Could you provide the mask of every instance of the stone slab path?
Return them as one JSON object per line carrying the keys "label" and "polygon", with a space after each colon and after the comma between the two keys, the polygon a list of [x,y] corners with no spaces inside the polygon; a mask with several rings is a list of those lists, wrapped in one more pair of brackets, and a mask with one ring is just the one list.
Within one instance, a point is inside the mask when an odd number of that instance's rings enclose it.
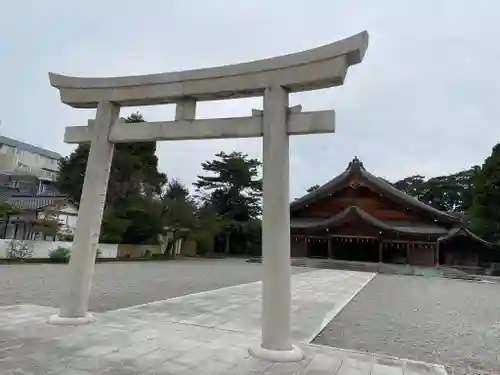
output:
{"label": "stone slab path", "polygon": [[[198,293],[109,312],[115,316],[139,317],[148,316],[148,319],[181,323],[244,333],[259,336],[261,332],[261,282],[255,282],[204,292]],[[319,333],[348,302],[374,277],[373,273],[322,270],[293,275],[292,280],[292,333],[295,342],[310,343]]]}
{"label": "stone slab path", "polygon": [[32,305],[14,305],[0,308],[0,374],[86,375],[91,374],[121,375],[224,374],[262,374],[269,375],[294,374],[315,375],[338,374],[342,375],[423,374],[447,374],[442,366],[309,344],[312,339],[347,302],[373,278],[374,274],[329,270],[321,270],[293,276],[293,334],[307,356],[303,362],[290,364],[274,364],[254,359],[248,355],[248,348],[260,343],[260,282],[220,289],[124,309],[97,314],[98,321],[91,325],[75,327],[53,326],[46,324],[47,317],[58,312],[55,308]]}

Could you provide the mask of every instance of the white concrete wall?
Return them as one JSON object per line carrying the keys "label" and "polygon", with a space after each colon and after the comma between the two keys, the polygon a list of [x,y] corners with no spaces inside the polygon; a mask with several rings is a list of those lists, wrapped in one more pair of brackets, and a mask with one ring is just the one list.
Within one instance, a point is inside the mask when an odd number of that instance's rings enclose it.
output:
{"label": "white concrete wall", "polygon": [[[65,247],[71,249],[72,244],[71,242],[55,241],[30,241],[26,240],[25,243],[29,244],[34,246],[34,251],[33,258],[49,258],[49,251],[55,249],[60,246]],[[99,243],[98,247],[101,251],[101,258],[116,258],[118,251],[118,244],[103,244]],[[7,258],[7,252],[8,246],[11,240],[9,239],[0,239],[0,259]]]}

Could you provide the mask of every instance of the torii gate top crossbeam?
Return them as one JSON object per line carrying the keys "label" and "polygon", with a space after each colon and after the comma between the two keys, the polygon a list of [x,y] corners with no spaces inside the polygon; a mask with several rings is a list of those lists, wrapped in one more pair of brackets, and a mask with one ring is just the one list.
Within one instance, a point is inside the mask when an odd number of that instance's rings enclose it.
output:
{"label": "torii gate top crossbeam", "polygon": [[262,96],[266,87],[281,86],[292,92],[306,91],[342,85],[349,66],[361,63],[368,45],[368,33],[364,31],[351,37],[317,48],[293,54],[238,64],[203,69],[157,74],[104,78],[89,78],[71,77],[49,73],[51,85],[59,89],[62,102],[76,108],[96,108],[100,101],[110,101],[122,106],[131,106],[175,103],[187,97],[197,101]]}

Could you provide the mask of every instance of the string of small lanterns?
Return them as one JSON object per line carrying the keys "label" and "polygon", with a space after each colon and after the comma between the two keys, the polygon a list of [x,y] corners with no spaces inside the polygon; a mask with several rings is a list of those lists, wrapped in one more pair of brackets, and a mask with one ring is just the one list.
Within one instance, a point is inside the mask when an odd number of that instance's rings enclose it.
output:
{"label": "string of small lanterns", "polygon": [[[330,238],[338,242],[346,244],[348,243],[359,244],[378,243],[380,240],[374,238],[354,237],[334,237],[336,236],[328,238],[320,237],[307,237],[307,243],[313,244],[318,243],[327,243]],[[386,240],[381,242],[383,248],[388,249],[392,248],[403,249],[408,247],[411,249],[428,249],[435,248],[436,244],[433,242],[425,243],[427,242],[397,242]],[[294,237],[295,242],[299,240],[298,237]]]}

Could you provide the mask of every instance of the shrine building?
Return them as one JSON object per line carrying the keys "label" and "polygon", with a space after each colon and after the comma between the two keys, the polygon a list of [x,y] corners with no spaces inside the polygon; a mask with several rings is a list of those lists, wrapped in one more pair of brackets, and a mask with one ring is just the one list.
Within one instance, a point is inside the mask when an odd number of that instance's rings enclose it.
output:
{"label": "shrine building", "polygon": [[367,171],[360,160],[355,157],[349,164],[346,170],[322,186],[291,203],[291,257],[311,257],[368,262],[378,262],[427,266],[447,265],[452,266],[479,266],[491,260],[499,252],[493,246],[470,231],[466,226],[461,215],[438,210],[395,188],[391,184]]}

